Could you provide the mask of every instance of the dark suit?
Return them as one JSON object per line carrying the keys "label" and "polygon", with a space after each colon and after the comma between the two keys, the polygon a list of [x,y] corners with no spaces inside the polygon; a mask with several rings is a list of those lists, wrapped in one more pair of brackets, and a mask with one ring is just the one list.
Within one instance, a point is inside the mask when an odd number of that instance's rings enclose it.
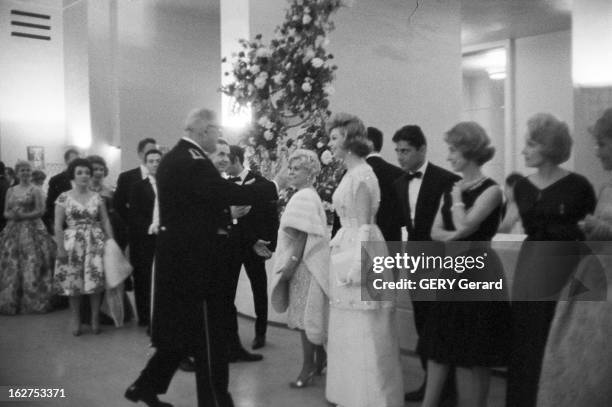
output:
{"label": "dark suit", "polygon": [[55,202],[61,193],[68,191],[72,188],[70,177],[67,171],[64,171],[51,177],[49,181],[46,202],[46,210],[43,219],[48,231],[53,234],[54,232],[54,222]]}
{"label": "dark suit", "polygon": [[152,268],[155,251],[156,235],[149,235],[148,231],[153,219],[153,213],[156,196],[149,178],[133,183],[129,193],[128,228],[128,236],[130,261],[133,267],[134,291],[137,310],[140,324],[148,325],[150,318],[150,297]]}
{"label": "dark suit", "polygon": [[115,211],[119,216],[120,222],[117,222],[121,225],[115,232],[115,238],[119,246],[123,249],[125,249],[128,243],[128,233],[127,229],[129,213],[129,200],[131,187],[136,183],[143,180],[141,168],[139,167],[123,172],[119,175],[113,201]]}
{"label": "dark suit", "polygon": [[[255,326],[255,334],[265,336],[266,332],[268,310],[267,277],[265,265],[265,259],[257,255],[253,249],[253,245],[260,239],[272,242],[267,246],[271,251],[275,251],[279,223],[277,205],[273,202],[263,202],[252,206],[248,214],[238,219],[230,232],[230,240],[232,248],[233,260],[230,270],[233,280],[233,296],[235,297],[241,267],[244,265],[253,293],[256,319]],[[234,315],[231,320],[234,324],[231,329],[230,347],[240,347],[236,309],[234,304],[233,309]],[[249,171],[243,182],[248,184],[253,179],[252,185],[259,185],[272,184],[265,178],[250,171]]]}
{"label": "dark suit", "polygon": [[222,178],[206,154],[193,143],[183,139],[162,159],[157,174],[157,182],[161,224],[156,246],[153,296],[152,343],[157,349],[134,385],[160,394],[165,392],[181,360],[190,355],[195,359],[198,406],[224,407],[233,405],[227,386],[229,377],[227,350],[228,317],[232,298],[227,270],[228,266],[227,236],[219,233],[228,227],[224,210],[230,205],[248,205],[258,202],[278,200],[275,185],[239,186]]}
{"label": "dark suit", "polygon": [[2,231],[6,224],[6,220],[4,216],[4,210],[7,192],[8,188],[10,187],[9,182],[4,175],[0,174],[0,231]]}
{"label": "dark suit", "polygon": [[371,156],[366,160],[373,170],[377,178],[381,194],[380,204],[376,216],[376,222],[380,229],[386,241],[401,241],[401,228],[402,224],[400,207],[393,183],[405,173],[402,169],[385,161],[382,157],[376,156]]}

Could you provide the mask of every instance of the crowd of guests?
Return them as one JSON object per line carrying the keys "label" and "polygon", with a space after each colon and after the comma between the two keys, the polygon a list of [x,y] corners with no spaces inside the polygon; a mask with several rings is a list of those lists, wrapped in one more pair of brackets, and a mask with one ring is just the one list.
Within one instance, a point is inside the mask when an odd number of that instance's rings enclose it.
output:
{"label": "crowd of guests", "polygon": [[[128,256],[134,271],[124,284],[129,291],[133,284],[139,326],[149,326],[151,278],[155,241],[159,225],[159,216],[154,188],[156,170],[162,155],[153,139],[147,138],[138,143],[138,153],[142,163],[139,167],[121,174],[117,189],[113,190],[104,182],[109,172],[105,159],[95,154],[82,159],[76,149],[68,149],[64,155],[66,169],[50,178],[46,194],[42,188],[46,175],[40,170],[33,170],[30,162],[19,160],[15,166],[16,179],[11,181],[8,169],[0,162],[0,182],[0,199],[3,211],[0,221],[0,313],[10,315],[21,313],[44,312],[69,306],[71,311],[71,332],[76,336],[81,335],[83,323],[90,324],[94,334],[101,333],[100,321],[119,326],[132,317],[131,308],[127,295],[120,299],[120,306],[126,308],[119,320],[99,311],[105,293],[109,286],[105,268],[114,263],[105,258],[107,244],[110,239],[116,240],[124,251],[129,244]],[[89,301],[83,302],[82,297],[89,297]],[[137,171],[137,177],[129,177]]]}
{"label": "crowd of guests", "polygon": [[[340,406],[402,406],[405,400],[422,402],[422,406],[486,406],[492,367],[507,367],[506,406],[564,405],[606,406],[609,401],[612,370],[607,358],[610,341],[609,304],[606,300],[611,261],[599,252],[587,253],[579,242],[586,240],[609,240],[612,227],[608,185],[602,190],[598,204],[593,187],[585,177],[560,167],[571,155],[572,140],[567,124],[549,114],[538,114],[529,119],[525,146],[522,152],[527,167],[537,170],[531,175],[509,174],[503,189],[481,169],[495,153],[485,129],[473,122],[458,123],[445,134],[452,174],[427,160],[427,141],[419,127],[411,124],[396,131],[393,140],[401,170],[376,163],[382,135],[374,128],[366,129],[356,116],[338,114],[328,122],[331,152],[345,163],[347,171],[332,198],[341,226],[330,243],[331,251],[318,249],[326,244],[321,202],[311,185],[320,168],[310,152],[297,150],[289,159],[290,181],[298,191],[290,200],[281,219],[278,246],[284,248],[275,265],[279,278],[271,298],[278,311],[287,310],[288,326],[301,330],[304,357],[301,370],[292,387],[306,387],[321,370],[324,343],[327,351],[326,399]],[[397,236],[401,226],[406,227],[409,241],[471,241],[470,250],[489,248],[485,281],[506,280],[504,266],[488,243],[498,233],[524,234],[511,291],[487,296],[484,301],[412,301],[418,339],[417,349],[427,376],[421,388],[404,395],[393,301],[366,301],[361,272],[360,248],[365,242],[391,240],[385,236]],[[597,144],[597,154],[606,170],[612,169],[612,109],[608,109],[591,130]],[[600,294],[592,302],[581,302],[577,299],[594,299],[592,290]]]}
{"label": "crowd of guests", "polygon": [[[300,331],[303,357],[301,369],[291,388],[305,388],[326,371],[326,399],[333,404],[346,407],[398,407],[409,401],[422,401],[422,406],[486,406],[492,367],[507,367],[507,407],[605,405],[612,396],[609,386],[612,370],[608,362],[612,341],[607,290],[608,259],[585,253],[582,241],[608,241],[612,236],[612,191],[607,183],[597,198],[591,183],[583,176],[560,167],[571,155],[572,141],[567,124],[549,114],[537,114],[529,119],[523,156],[527,167],[536,170],[531,175],[509,174],[503,188],[482,170],[496,153],[485,130],[475,122],[459,122],[444,134],[452,173],[427,160],[428,141],[419,126],[409,124],[396,131],[392,139],[400,168],[381,158],[383,134],[352,115],[339,113],[331,117],[326,126],[331,152],[347,169],[332,198],[338,227],[330,234],[323,205],[313,185],[322,167],[316,152],[297,148],[289,157],[286,169],[272,183],[244,167],[244,150],[220,139],[215,115],[206,109],[189,115],[183,138],[164,160],[153,139],[142,140],[137,147],[143,165],[120,175],[115,192],[103,183],[109,171],[102,157],[79,158],[77,150],[66,151],[67,170],[50,179],[46,199],[27,161],[16,163],[16,184],[0,175],[5,225],[0,224],[0,313],[47,312],[56,289],[69,298],[72,334],[81,335],[83,294],[89,296],[92,332],[100,333],[100,303],[105,286],[104,253],[106,240],[114,238],[122,249],[128,247],[140,325],[153,325],[152,340],[157,350],[135,383],[127,389],[126,398],[153,406],[170,406],[156,397],[165,392],[176,368],[187,359],[195,366],[199,405],[233,405],[228,392],[228,361],[257,361],[262,356],[245,351],[238,337],[234,302],[239,272],[244,264],[253,288],[257,318],[252,349],[265,346],[268,301],[265,262],[276,252],[271,302],[277,311],[287,313],[287,326]],[[489,249],[486,280],[505,280],[507,271],[489,244],[497,233],[524,234],[511,289],[478,301],[424,301],[414,298],[412,306],[418,339],[417,351],[425,373],[424,383],[414,391],[404,392],[394,299],[364,298],[362,245],[366,242],[400,241],[404,227],[409,241],[474,242],[469,250]],[[607,109],[592,127],[599,157],[605,170],[612,170],[612,109]],[[275,208],[276,189],[290,186],[295,190],[278,221]],[[577,281],[600,289],[598,301],[581,302]],[[387,244],[367,246],[370,257],[389,255]],[[160,271],[152,276],[154,257]]]}

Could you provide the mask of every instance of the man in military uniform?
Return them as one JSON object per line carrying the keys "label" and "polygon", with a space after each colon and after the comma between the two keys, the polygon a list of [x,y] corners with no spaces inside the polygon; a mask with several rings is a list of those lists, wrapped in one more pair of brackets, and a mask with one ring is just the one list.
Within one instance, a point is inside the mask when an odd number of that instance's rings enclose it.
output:
{"label": "man in military uniform", "polygon": [[232,302],[230,285],[225,272],[229,258],[225,242],[228,236],[227,221],[224,211],[229,205],[248,205],[257,202],[276,200],[278,196],[274,184],[240,186],[223,178],[208,157],[216,148],[219,131],[215,113],[209,110],[204,109],[191,112],[186,121],[184,137],[162,160],[157,173],[157,182],[160,213],[160,230],[157,242],[153,291],[152,342],[156,350],[139,377],[124,395],[131,401],[144,401],[148,406],[167,407],[172,405],[160,401],[157,395],[165,393],[180,362],[185,356],[193,356],[195,360],[198,407],[226,407],[234,405],[228,390],[229,373],[226,342],[228,325],[227,314]]}

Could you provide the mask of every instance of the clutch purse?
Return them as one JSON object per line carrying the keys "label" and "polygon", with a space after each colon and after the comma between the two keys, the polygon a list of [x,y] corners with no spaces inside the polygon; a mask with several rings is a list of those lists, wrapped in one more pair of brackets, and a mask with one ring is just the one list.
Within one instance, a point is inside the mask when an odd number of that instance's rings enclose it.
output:
{"label": "clutch purse", "polygon": [[120,285],[132,272],[133,268],[122,252],[114,239],[108,239],[105,243],[103,262],[105,279],[107,289],[111,289]]}

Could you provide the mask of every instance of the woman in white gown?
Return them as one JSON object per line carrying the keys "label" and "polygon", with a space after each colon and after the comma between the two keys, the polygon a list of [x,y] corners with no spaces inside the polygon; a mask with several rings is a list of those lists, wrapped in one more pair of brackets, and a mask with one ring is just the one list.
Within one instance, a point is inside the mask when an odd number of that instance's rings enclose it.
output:
{"label": "woman in white gown", "polygon": [[[344,160],[347,172],[333,195],[333,204],[342,224],[331,244],[331,259],[329,285],[330,311],[328,346],[328,364],[326,396],[329,401],[343,407],[394,407],[403,406],[403,384],[394,306],[393,301],[363,301],[361,287],[361,242],[384,242],[383,237],[374,220],[379,205],[380,193],[376,176],[365,160],[370,148],[364,124],[355,116],[340,113],[334,116],[327,125],[332,153],[338,158]],[[371,245],[380,253],[368,253],[372,255],[386,255],[386,245]]]}

